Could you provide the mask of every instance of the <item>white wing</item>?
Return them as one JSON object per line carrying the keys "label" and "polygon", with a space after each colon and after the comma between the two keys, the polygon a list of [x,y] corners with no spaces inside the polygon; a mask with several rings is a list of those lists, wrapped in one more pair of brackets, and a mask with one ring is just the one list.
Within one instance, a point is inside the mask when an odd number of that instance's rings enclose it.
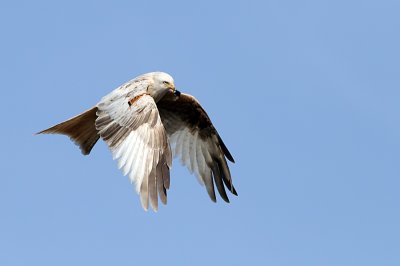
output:
{"label": "white wing", "polygon": [[211,199],[215,202],[216,200],[214,188],[214,180],[221,197],[227,202],[229,202],[224,185],[230,190],[232,194],[237,195],[236,191],[232,183],[231,175],[227,163],[226,158],[233,162],[233,158],[218,134],[207,114],[196,99],[190,95],[181,93],[179,99],[170,93],[157,103],[161,118],[168,135],[173,154],[181,158],[182,164],[186,165],[190,171],[196,175],[201,184],[205,184],[208,193]]}
{"label": "white wing", "polygon": [[161,121],[158,110],[153,98],[146,93],[146,89],[148,85],[145,80],[134,80],[123,85],[106,96],[98,103],[97,117],[95,124],[100,136],[108,145],[113,155],[113,159],[118,159],[118,167],[122,170],[124,175],[129,175],[130,180],[135,183],[137,192],[140,193],[141,202],[144,209],[148,209],[149,196],[154,210],[158,209],[158,193],[162,202],[166,205],[167,197],[166,190],[169,188],[170,180],[169,170],[171,166],[172,157],[166,133]]}

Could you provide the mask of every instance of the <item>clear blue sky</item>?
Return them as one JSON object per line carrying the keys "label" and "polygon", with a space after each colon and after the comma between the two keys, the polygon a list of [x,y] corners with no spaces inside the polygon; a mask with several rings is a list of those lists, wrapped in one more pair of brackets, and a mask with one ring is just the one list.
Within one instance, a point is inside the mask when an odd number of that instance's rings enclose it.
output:
{"label": "clear blue sky", "polygon": [[[400,265],[400,15],[400,1],[275,1],[126,1],[9,1],[0,3],[1,130],[0,227],[0,265],[272,265],[276,266],[311,265]],[[205,190],[188,171],[175,161],[168,204],[155,213],[142,211],[139,199],[127,178],[122,176],[104,143],[98,143],[89,157],[85,156],[64,136],[32,136],[38,131],[79,113],[97,103],[101,97],[122,83],[140,74],[157,70],[168,72],[174,77],[178,88],[197,97],[208,112],[237,162],[230,166],[239,195],[226,204],[219,197],[217,205],[210,201]]]}

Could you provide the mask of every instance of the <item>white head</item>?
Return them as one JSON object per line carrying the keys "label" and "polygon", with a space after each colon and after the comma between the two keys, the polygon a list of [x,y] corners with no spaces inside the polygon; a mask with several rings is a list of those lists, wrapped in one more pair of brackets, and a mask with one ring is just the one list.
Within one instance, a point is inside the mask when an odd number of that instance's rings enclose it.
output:
{"label": "white head", "polygon": [[163,72],[153,72],[142,75],[146,78],[150,79],[151,83],[151,84],[148,88],[148,93],[154,98],[156,102],[160,100],[168,91],[175,93],[177,92],[175,88],[175,86],[173,78],[168,74]]}

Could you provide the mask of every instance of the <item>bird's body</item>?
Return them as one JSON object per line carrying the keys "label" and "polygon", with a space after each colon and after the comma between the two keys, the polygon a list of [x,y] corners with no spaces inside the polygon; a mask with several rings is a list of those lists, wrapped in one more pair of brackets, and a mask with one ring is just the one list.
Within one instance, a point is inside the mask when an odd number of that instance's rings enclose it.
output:
{"label": "bird's body", "polygon": [[207,114],[194,97],[175,90],[174,82],[171,76],[162,72],[152,72],[140,76],[122,85],[107,95],[94,107],[81,114],[38,133],[51,133],[67,135],[79,146],[83,154],[88,155],[100,137],[106,142],[124,175],[128,175],[131,181],[135,183],[137,191],[140,195],[143,208],[148,209],[149,199],[154,210],[158,210],[158,196],[165,205],[167,201],[167,191],[170,185],[170,171],[172,164],[172,156],[177,156],[181,158],[181,162],[188,167],[191,172],[195,174],[201,183],[205,185],[210,198],[215,202],[214,181],[221,196],[225,201],[229,202],[224,185],[236,196],[226,158],[233,162],[234,160],[212,124]]}

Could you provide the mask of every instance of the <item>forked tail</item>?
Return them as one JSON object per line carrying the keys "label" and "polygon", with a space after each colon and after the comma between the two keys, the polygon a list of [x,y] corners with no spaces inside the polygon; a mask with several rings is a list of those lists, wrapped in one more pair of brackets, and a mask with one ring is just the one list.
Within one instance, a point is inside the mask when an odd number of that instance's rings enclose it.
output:
{"label": "forked tail", "polygon": [[95,121],[97,117],[96,113],[97,111],[97,107],[93,107],[85,112],[52,127],[42,131],[41,131],[36,134],[63,134],[69,136],[74,143],[79,146],[81,150],[84,155],[88,155],[95,144],[99,138],[98,132],[95,127]]}

